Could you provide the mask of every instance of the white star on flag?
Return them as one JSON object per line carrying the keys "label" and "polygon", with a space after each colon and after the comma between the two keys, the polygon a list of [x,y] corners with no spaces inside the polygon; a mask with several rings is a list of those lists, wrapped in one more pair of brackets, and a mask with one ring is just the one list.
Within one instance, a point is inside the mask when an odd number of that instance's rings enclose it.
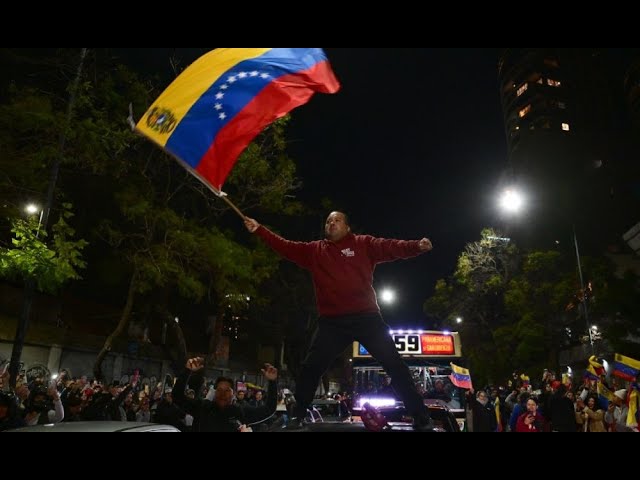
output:
{"label": "white star on flag", "polygon": [[[220,91],[215,96],[215,100],[222,100],[225,96],[225,91],[229,90],[233,85],[235,83],[243,79],[259,77],[264,80],[270,79],[271,75],[267,73],[261,73],[256,70],[249,72],[240,72],[227,78],[227,83],[220,84]],[[214,109],[219,113],[218,118],[222,121],[226,120],[228,117],[224,110],[224,106],[221,102],[214,103]]]}

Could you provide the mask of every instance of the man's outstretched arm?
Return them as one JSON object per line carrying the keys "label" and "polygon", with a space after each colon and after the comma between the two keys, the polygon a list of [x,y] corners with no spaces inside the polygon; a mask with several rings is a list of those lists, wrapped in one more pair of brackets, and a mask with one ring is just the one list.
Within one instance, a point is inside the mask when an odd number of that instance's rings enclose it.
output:
{"label": "man's outstretched arm", "polygon": [[303,242],[295,242],[287,240],[275,234],[265,227],[261,225],[255,220],[250,218],[245,218],[245,226],[250,233],[258,235],[265,243],[277,253],[288,260],[293,262],[303,268],[310,268],[312,260],[312,254],[313,248],[312,244]]}
{"label": "man's outstretched arm", "polygon": [[432,242],[427,238],[417,241],[418,240],[409,241],[369,237],[369,256],[377,263],[389,262],[400,259],[407,259],[412,258],[424,253],[430,252],[433,248]]}

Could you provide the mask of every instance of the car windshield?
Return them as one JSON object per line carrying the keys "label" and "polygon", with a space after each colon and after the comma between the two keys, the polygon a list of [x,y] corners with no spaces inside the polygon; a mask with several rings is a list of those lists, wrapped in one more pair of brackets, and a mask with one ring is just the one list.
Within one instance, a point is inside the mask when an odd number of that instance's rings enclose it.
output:
{"label": "car windshield", "polygon": [[453,385],[449,377],[444,375],[438,375],[436,376],[429,376],[427,381],[426,392],[424,396],[425,399],[433,399],[442,401],[451,409],[457,410],[463,408],[464,408],[464,395],[462,390]]}

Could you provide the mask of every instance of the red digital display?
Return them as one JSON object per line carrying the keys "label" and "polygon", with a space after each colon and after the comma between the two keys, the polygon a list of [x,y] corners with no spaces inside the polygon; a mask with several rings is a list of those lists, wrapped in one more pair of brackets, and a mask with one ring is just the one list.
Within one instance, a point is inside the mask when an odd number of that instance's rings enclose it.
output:
{"label": "red digital display", "polygon": [[449,335],[427,334],[421,335],[422,353],[424,355],[453,355],[455,352],[453,337]]}

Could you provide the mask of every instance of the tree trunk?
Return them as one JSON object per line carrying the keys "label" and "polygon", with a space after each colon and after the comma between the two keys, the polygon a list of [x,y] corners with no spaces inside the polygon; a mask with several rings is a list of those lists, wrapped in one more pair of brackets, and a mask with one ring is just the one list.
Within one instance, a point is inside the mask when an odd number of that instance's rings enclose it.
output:
{"label": "tree trunk", "polygon": [[181,327],[179,322],[171,321],[178,343],[177,359],[176,360],[177,364],[181,367],[185,366],[188,359],[188,352],[185,338]]}
{"label": "tree trunk", "polygon": [[124,333],[128,326],[131,318],[135,297],[135,292],[137,285],[137,272],[134,272],[131,279],[126,303],[118,325],[115,330],[106,340],[104,345],[97,358],[93,368],[94,376],[95,380],[104,380],[103,373],[101,367],[106,356],[112,349],[114,341]]}

